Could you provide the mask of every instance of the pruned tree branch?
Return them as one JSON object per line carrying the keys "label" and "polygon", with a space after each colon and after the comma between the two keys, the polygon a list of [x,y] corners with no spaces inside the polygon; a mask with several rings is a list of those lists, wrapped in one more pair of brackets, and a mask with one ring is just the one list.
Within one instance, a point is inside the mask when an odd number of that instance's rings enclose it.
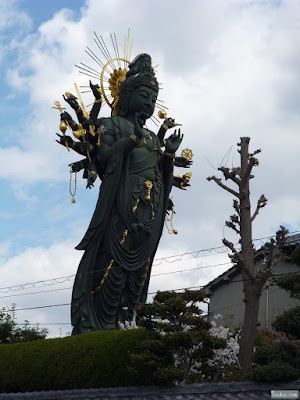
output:
{"label": "pruned tree branch", "polygon": [[240,221],[237,215],[236,216],[235,214],[230,216],[230,221],[226,221],[225,224],[228,227],[232,229],[238,234],[240,234],[240,230],[238,226],[240,226]]}
{"label": "pruned tree branch", "polygon": [[207,180],[210,181],[212,180],[216,182],[217,184],[218,185],[235,196],[239,198],[241,198],[240,197],[239,193],[227,186],[223,184],[221,178],[217,178],[216,176],[210,176],[212,177],[208,177]]}
{"label": "pruned tree branch", "polygon": [[241,261],[241,257],[240,252],[237,251],[234,246],[232,242],[230,242],[225,238],[222,239],[223,244],[231,250],[233,254],[229,255],[229,256],[232,261],[233,262],[237,264],[238,263]]}
{"label": "pruned tree branch", "polygon": [[290,232],[284,226],[280,225],[280,229],[276,232],[276,246],[279,247],[283,246],[286,242],[286,235]]}
{"label": "pruned tree branch", "polygon": [[258,149],[252,153],[249,154],[249,157],[253,157],[257,154],[261,153],[261,149]]}
{"label": "pruned tree branch", "polygon": [[239,173],[237,169],[236,168],[230,169],[226,167],[221,166],[223,167],[218,168],[223,174],[225,178],[225,180],[227,180],[229,179],[236,183],[239,187],[241,183],[240,177],[239,179],[237,176]]}
{"label": "pruned tree branch", "polygon": [[238,216],[234,214],[235,215],[231,215],[230,218],[233,223],[240,225],[240,221]]}
{"label": "pruned tree branch", "polygon": [[229,221],[227,221],[225,222],[225,226],[226,226],[232,229],[238,234],[240,234],[240,230],[235,226],[233,222]]}
{"label": "pruned tree branch", "polygon": [[267,202],[267,198],[263,195],[261,195],[257,202],[256,210],[255,211],[251,219],[251,223],[255,219],[258,214],[260,209],[266,206]]}
{"label": "pruned tree branch", "polygon": [[231,250],[233,254],[229,255],[229,256],[232,261],[232,262],[236,263],[236,267],[237,267],[242,270],[246,274],[249,279],[253,279],[254,277],[250,272],[246,266],[241,256],[241,253],[237,251],[232,242],[230,242],[225,238],[222,239],[223,244]]}
{"label": "pruned tree branch", "polygon": [[239,203],[238,201],[234,199],[233,202],[233,207],[236,212],[237,212],[238,216],[240,216],[240,208]]}
{"label": "pruned tree branch", "polygon": [[258,166],[259,164],[259,160],[254,157],[250,157],[248,160],[248,164],[246,169],[245,171],[245,175],[243,176],[249,176],[249,180],[250,178],[250,177],[253,166]]}

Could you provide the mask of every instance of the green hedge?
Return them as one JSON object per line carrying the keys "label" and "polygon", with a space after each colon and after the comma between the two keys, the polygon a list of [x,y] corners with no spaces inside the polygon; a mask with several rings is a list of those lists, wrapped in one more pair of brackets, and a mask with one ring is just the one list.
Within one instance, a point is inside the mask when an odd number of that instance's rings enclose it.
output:
{"label": "green hedge", "polygon": [[266,365],[259,366],[252,369],[249,374],[248,378],[256,382],[261,383],[267,383],[290,382],[296,380],[299,376],[299,372],[294,368],[288,364],[277,362],[271,362],[270,364]]}
{"label": "green hedge", "polygon": [[95,332],[64,338],[39,340],[32,342],[13,344],[0,344],[0,392],[16,392],[73,389],[137,385],[136,379],[132,377],[128,368],[129,360],[129,351],[134,351],[137,344],[146,338],[147,333],[143,328],[139,330]]}

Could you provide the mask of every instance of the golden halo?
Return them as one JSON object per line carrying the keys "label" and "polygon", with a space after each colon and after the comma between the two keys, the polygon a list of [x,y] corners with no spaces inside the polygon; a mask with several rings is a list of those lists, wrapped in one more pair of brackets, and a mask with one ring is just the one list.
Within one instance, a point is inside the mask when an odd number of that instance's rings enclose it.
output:
{"label": "golden halo", "polygon": [[[114,69],[110,76],[109,83],[109,87],[105,89],[104,84],[104,74],[106,73],[106,69],[115,61],[123,61],[125,67],[125,63],[130,64],[130,60],[120,57],[116,57],[116,58],[109,60],[104,66],[102,70],[100,78],[100,82],[101,92],[106,102],[112,110],[113,116],[116,109],[119,99],[119,93],[120,87],[122,83],[125,79],[128,68],[121,69],[123,68]],[[113,101],[109,101],[106,91],[109,90]]]}
{"label": "golden halo", "polygon": [[[119,51],[119,47],[116,35],[110,33],[111,45],[106,44],[102,36],[98,36],[94,31],[95,36],[94,41],[98,49],[101,53],[99,58],[96,51],[95,53],[89,46],[85,51],[91,59],[93,63],[93,67],[81,62],[80,65],[74,65],[79,69],[79,73],[83,74],[91,78],[97,79],[100,84],[100,90],[103,97],[102,106],[106,104],[110,107],[112,116],[116,115],[116,112],[119,100],[119,90],[122,83],[125,79],[129,64],[130,64],[133,41],[130,37],[130,30],[129,28],[127,36],[124,37],[124,45],[123,52]],[[157,99],[156,103],[156,107],[161,110],[169,110],[164,104],[164,101]],[[91,93],[90,85],[83,85],[79,87],[82,88],[81,93]],[[151,119],[154,124],[158,126],[160,121],[152,114]],[[86,106],[88,107],[92,106],[94,102]],[[155,72],[158,65],[153,67]],[[142,48],[139,52],[139,54],[142,52]],[[158,86],[161,90],[162,86]]]}

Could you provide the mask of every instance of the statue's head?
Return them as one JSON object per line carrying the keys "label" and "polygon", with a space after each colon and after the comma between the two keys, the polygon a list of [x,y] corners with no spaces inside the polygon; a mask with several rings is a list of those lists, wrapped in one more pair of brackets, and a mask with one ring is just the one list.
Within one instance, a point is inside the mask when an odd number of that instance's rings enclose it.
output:
{"label": "statue's head", "polygon": [[154,111],[156,101],[158,93],[158,83],[156,79],[154,71],[151,65],[151,57],[147,54],[140,54],[131,63],[125,79],[120,88],[120,95],[118,109],[118,115],[125,117],[129,115],[133,116],[136,112],[140,113],[142,119],[146,120],[151,117]]}

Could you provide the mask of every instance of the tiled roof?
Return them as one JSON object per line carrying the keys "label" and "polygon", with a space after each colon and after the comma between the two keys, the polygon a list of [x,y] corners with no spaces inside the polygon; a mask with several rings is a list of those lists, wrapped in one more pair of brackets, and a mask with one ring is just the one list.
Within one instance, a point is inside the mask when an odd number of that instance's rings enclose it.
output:
{"label": "tiled roof", "polygon": [[207,384],[200,384],[166,387],[131,387],[90,389],[40,392],[0,394],[0,400],[98,400],[204,400],[208,399],[219,400],[234,400],[239,399],[243,400],[262,399],[270,399],[270,394],[271,390],[300,390],[300,382],[295,382],[287,384],[257,384],[248,381],[240,382]]}

